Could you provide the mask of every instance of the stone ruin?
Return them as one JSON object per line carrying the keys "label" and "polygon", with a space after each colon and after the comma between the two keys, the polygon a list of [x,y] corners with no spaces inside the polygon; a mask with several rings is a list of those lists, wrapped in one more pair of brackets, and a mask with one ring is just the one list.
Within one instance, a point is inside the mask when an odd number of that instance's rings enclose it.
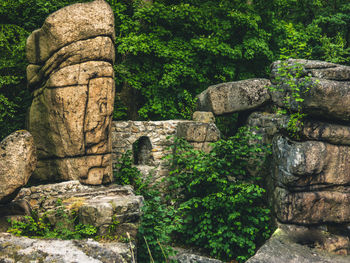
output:
{"label": "stone ruin", "polygon": [[[168,172],[167,165],[162,158],[169,152],[166,148],[173,142],[166,137],[170,135],[177,135],[186,139],[196,147],[209,151],[209,143],[219,139],[220,133],[214,124],[212,115],[197,113],[197,118],[203,118],[199,121],[127,122],[112,122],[115,89],[113,64],[115,60],[114,41],[115,37],[114,22],[114,15],[109,5],[103,0],[96,0],[91,2],[74,4],[61,9],[49,16],[40,29],[34,31],[27,40],[26,53],[29,64],[27,68],[28,87],[32,93],[33,99],[29,112],[27,125],[30,132],[20,131],[9,136],[1,143],[0,176],[3,183],[0,187],[0,231],[6,230],[8,226],[7,219],[16,218],[24,213],[30,216],[33,209],[40,216],[46,216],[54,227],[61,219],[58,211],[63,208],[69,217],[72,210],[77,217],[78,223],[94,225],[101,236],[112,235],[120,239],[104,244],[91,241],[31,241],[25,237],[18,238],[0,232],[0,247],[5,241],[7,249],[0,249],[0,261],[16,260],[29,261],[38,259],[50,262],[63,259],[65,263],[73,259],[77,262],[134,262],[133,255],[143,200],[143,196],[136,196],[130,186],[121,186],[110,184],[113,180],[112,164],[127,150],[133,150],[134,164],[148,173],[151,169],[155,180],[163,178]],[[38,185],[20,189],[29,179]],[[130,238],[130,243],[122,243],[118,241]],[[67,253],[62,253],[62,246]]]}
{"label": "stone ruin", "polygon": [[170,147],[173,143],[174,136],[183,138],[193,145],[195,149],[200,149],[207,152],[210,151],[210,144],[220,139],[220,133],[213,122],[214,118],[212,113],[209,118],[202,117],[208,115],[207,113],[195,112],[195,121],[180,120],[158,121],[113,121],[112,128],[113,161],[115,164],[126,151],[131,151],[134,164],[146,177],[150,173],[154,181],[160,181],[169,174],[169,170],[167,160],[163,159],[166,155],[171,153]]}
{"label": "stone ruin", "polygon": [[[27,69],[28,86],[33,95],[33,101],[29,111],[28,126],[31,135],[23,131],[11,135],[1,143],[0,177],[4,183],[0,188],[0,203],[6,203],[14,198],[13,210],[26,207],[23,202],[42,214],[56,209],[55,204],[59,198],[69,208],[74,208],[79,215],[80,222],[96,225],[103,236],[116,218],[120,224],[117,233],[121,235],[128,233],[135,238],[141,213],[142,197],[135,195],[129,186],[106,185],[113,181],[112,163],[128,150],[132,150],[134,164],[145,173],[151,172],[155,180],[159,180],[168,174],[168,167],[163,158],[169,152],[168,148],[173,142],[166,137],[173,135],[185,138],[196,148],[210,152],[210,143],[219,140],[220,134],[213,122],[213,114],[196,112],[193,121],[180,120],[137,122],[130,121],[112,122],[111,118],[114,100],[114,18],[112,10],[104,0],[96,0],[88,3],[71,5],[52,14],[45,21],[41,29],[34,31],[27,40],[27,57],[30,64]],[[286,107],[283,100],[289,94],[288,85],[282,90],[272,92],[266,87],[275,85],[280,62],[273,63],[271,79],[253,79],[220,84],[210,87],[198,95],[198,110],[223,115],[239,112],[248,115],[247,124],[261,134],[263,143],[272,144],[273,154],[271,162],[264,171],[270,199],[279,229],[249,262],[349,262],[349,257],[336,258],[328,255],[321,255],[298,244],[304,242],[320,247],[329,252],[346,255],[350,252],[350,164],[350,67],[320,61],[298,60],[288,60],[289,64],[302,64],[304,76],[309,75],[314,83],[303,96],[302,108],[308,114],[297,139],[287,132],[289,117],[276,114],[273,109]],[[61,246],[70,246],[72,257],[88,262],[108,262],[113,257],[122,262],[132,262],[132,245],[116,243],[105,245],[93,241],[69,242],[54,241],[49,244],[55,249],[49,251],[44,249],[46,243],[0,234],[0,243],[7,242],[7,248],[0,251],[0,260],[11,257],[24,260],[32,260],[31,255],[22,251],[33,251],[49,261],[66,256],[59,253]],[[37,182],[62,182],[23,188],[18,194],[18,187],[25,185],[36,164],[36,158],[39,162],[31,178]],[[6,174],[21,174],[10,182]],[[22,162],[23,166],[14,167],[15,162]],[[22,151],[15,152],[16,144]],[[55,224],[56,219],[53,215],[50,219]],[[35,145],[37,149],[37,159],[35,155]]]}

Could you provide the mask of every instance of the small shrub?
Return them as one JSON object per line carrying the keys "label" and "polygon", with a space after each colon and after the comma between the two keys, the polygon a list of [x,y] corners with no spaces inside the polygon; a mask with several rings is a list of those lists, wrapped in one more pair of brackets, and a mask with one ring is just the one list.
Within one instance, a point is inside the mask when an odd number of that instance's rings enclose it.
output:
{"label": "small shrub", "polygon": [[142,209],[143,212],[140,225],[138,229],[138,250],[138,262],[149,262],[152,256],[152,262],[167,262],[168,255],[172,253],[172,251],[168,245],[170,241],[170,233],[172,232],[171,223],[171,215],[173,214],[170,208],[162,201],[160,192],[159,191],[159,185],[156,183],[151,184],[151,175],[143,177],[141,173],[137,168],[133,166],[132,155],[132,151],[127,151],[120,159],[116,165],[117,170],[114,175],[116,180],[114,181],[118,184],[124,185],[128,184],[134,186],[135,194],[142,195],[145,199]]}
{"label": "small shrub", "polygon": [[282,60],[277,70],[278,70],[275,80],[276,82],[275,86],[269,87],[270,91],[275,92],[277,91],[282,92],[287,92],[283,102],[286,108],[277,112],[277,113],[285,115],[289,115],[289,121],[287,126],[287,130],[290,136],[297,139],[300,139],[300,132],[303,126],[303,122],[306,115],[303,110],[304,94],[307,94],[312,86],[317,84],[312,81],[311,77],[305,74],[302,64],[296,63],[288,64],[288,60]]}

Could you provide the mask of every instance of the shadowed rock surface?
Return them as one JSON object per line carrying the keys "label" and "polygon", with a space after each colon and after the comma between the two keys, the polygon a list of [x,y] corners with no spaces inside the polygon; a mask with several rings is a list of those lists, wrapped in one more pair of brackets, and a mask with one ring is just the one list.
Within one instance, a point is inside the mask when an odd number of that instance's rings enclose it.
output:
{"label": "shadowed rock surface", "polygon": [[250,263],[345,263],[350,262],[350,256],[341,256],[328,253],[316,248],[311,248],[307,246],[296,243],[282,230],[278,229],[273,235],[258,251],[255,256],[254,256],[245,262]]}

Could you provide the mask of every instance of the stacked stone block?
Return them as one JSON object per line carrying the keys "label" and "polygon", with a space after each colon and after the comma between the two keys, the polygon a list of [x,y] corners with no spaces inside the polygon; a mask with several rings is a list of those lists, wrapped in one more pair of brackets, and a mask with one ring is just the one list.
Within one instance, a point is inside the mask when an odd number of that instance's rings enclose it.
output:
{"label": "stacked stone block", "polygon": [[33,95],[33,100],[29,113],[28,127],[34,138],[38,151],[38,164],[33,176],[33,180],[50,182],[72,180],[78,180],[83,183],[97,185],[112,182],[111,149],[110,133],[115,91],[113,64],[115,59],[114,42],[115,35],[113,11],[105,1],[97,0],[89,3],[81,3],[65,7],[50,15],[45,21],[42,27],[31,34],[27,40],[27,58],[30,64],[27,68],[28,85]]}
{"label": "stacked stone block", "polygon": [[[261,134],[263,143],[272,144],[273,159],[267,172],[267,184],[277,222],[291,226],[291,235],[298,231],[306,233],[312,229],[316,229],[335,236],[321,240],[325,249],[340,254],[346,254],[350,252],[350,244],[349,240],[350,230],[350,143],[350,67],[321,61],[299,60],[290,59],[286,62],[288,66],[300,65],[302,70],[300,79],[294,78],[294,82],[302,82],[306,76],[311,80],[306,90],[301,90],[300,94],[303,101],[299,102],[293,100],[287,105],[285,101],[287,97],[292,97],[288,84],[283,82],[274,92],[268,86],[275,85],[279,73],[278,69],[281,65],[280,61],[273,63],[271,69],[271,84],[266,80],[259,80],[266,86],[253,89],[245,86],[245,90],[251,90],[250,95],[244,95],[242,82],[226,83],[210,87],[199,95],[199,108],[208,109],[219,115],[228,113],[253,111],[247,120],[247,124],[253,128],[258,127],[255,132]],[[273,109],[287,108],[292,111],[296,111],[301,107],[306,115],[302,129],[292,136],[288,129],[289,117],[277,114]],[[255,83],[252,87],[257,87],[256,80],[246,80],[244,84]],[[250,99],[256,96],[255,100]]]}

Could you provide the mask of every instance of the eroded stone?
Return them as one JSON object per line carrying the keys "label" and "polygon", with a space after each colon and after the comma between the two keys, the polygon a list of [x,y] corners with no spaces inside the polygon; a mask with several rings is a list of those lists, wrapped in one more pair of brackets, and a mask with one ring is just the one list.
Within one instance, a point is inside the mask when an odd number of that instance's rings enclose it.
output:
{"label": "eroded stone", "polygon": [[113,39],[115,38],[114,21],[114,17],[113,12],[109,5],[104,1],[97,0],[89,3],[79,3],[62,8],[49,16],[45,21],[41,29],[35,31],[27,38],[26,52],[28,61],[32,64],[42,64],[55,52],[56,52],[61,48],[76,41],[83,40],[99,36],[107,36]]}
{"label": "eroded stone", "polygon": [[231,82],[211,86],[197,96],[198,100],[198,110],[203,111],[208,111],[212,112],[216,115],[220,115],[242,111],[258,108],[259,107],[270,100],[270,95],[268,91],[268,88],[271,84],[269,80],[265,79],[250,79],[241,81]]}
{"label": "eroded stone", "polygon": [[37,162],[36,149],[32,135],[27,131],[23,130],[21,131],[16,131],[5,138],[0,144],[0,203],[5,203],[10,201],[18,188],[22,187],[27,183],[35,168]]}

